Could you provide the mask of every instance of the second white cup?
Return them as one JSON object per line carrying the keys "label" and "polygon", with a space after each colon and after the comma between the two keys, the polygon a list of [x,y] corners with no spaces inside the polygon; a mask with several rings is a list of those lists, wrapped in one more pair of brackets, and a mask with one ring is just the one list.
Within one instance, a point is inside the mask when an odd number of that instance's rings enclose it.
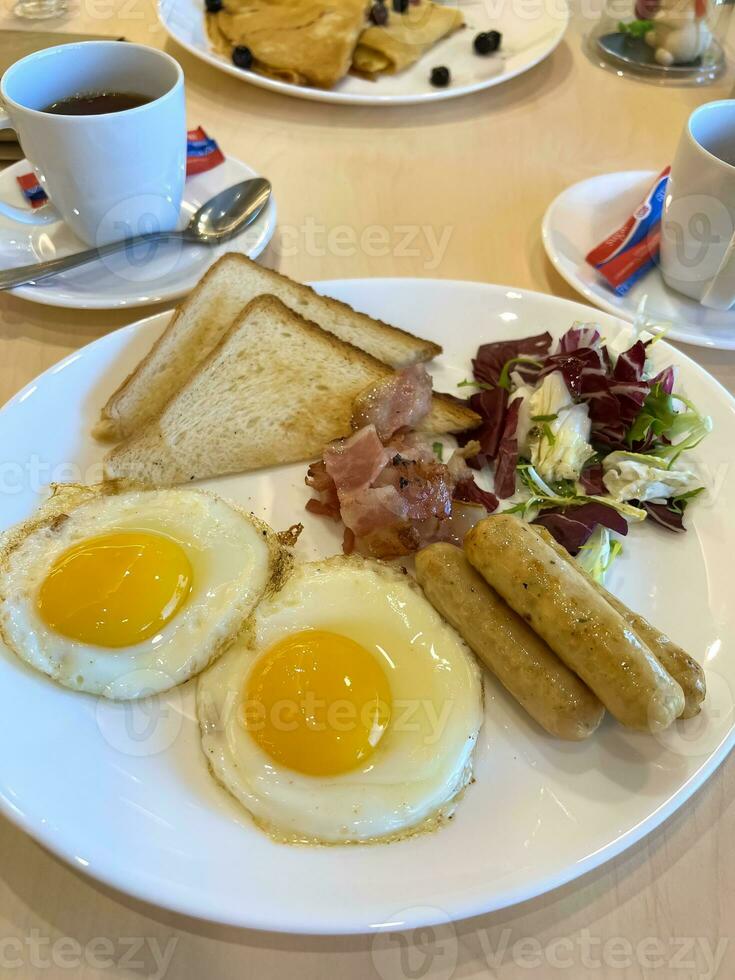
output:
{"label": "second white cup", "polygon": [[661,253],[661,272],[667,285],[711,308],[727,309],[735,303],[735,100],[722,100],[700,106],[691,115],[679,143],[672,166],[662,218]]}

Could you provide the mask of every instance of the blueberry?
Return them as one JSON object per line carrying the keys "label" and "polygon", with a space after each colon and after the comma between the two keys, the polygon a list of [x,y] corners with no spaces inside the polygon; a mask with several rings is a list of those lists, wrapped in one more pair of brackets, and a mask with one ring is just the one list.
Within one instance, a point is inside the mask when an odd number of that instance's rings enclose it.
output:
{"label": "blueberry", "polygon": [[232,56],[233,63],[238,67],[244,70],[247,70],[251,68],[253,60],[252,52],[247,46],[236,46],[233,51]]}
{"label": "blueberry", "polygon": [[378,26],[384,26],[388,21],[388,10],[385,4],[384,0],[379,0],[373,4],[370,11],[370,18],[373,23]]}
{"label": "blueberry", "polygon": [[392,0],[392,6],[394,11],[398,13],[403,14],[408,10],[409,4],[409,0]]}
{"label": "blueberry", "polygon": [[223,7],[223,0],[205,0],[205,7],[207,12],[214,14],[220,11]]}
{"label": "blueberry", "polygon": [[439,66],[432,69],[430,77],[430,82],[432,86],[439,87],[446,87],[449,83],[451,78],[450,71],[446,66]]}
{"label": "blueberry", "polygon": [[497,51],[500,46],[502,35],[497,30],[486,32],[482,32],[477,35],[474,40],[474,48],[477,54],[482,55],[486,55]]}

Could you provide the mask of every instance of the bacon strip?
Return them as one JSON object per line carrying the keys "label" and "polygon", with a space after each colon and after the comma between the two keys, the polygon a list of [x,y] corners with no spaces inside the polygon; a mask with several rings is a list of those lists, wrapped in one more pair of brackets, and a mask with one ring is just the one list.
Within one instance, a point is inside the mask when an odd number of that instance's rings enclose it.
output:
{"label": "bacon strip", "polygon": [[340,493],[353,493],[370,486],[386,465],[390,457],[390,452],[385,448],[378,435],[374,426],[370,423],[349,438],[339,440],[327,446],[324,452],[324,462],[327,473],[334,483]]}
{"label": "bacon strip", "polygon": [[432,400],[432,380],[422,363],[407,368],[365,390],[354,400],[352,426],[356,428],[373,425],[380,439],[386,443],[395,433],[405,429],[415,429],[430,411]]}
{"label": "bacon strip", "polygon": [[353,423],[360,426],[351,437],[338,440],[326,447],[322,459],[309,467],[305,483],[319,494],[305,505],[311,513],[343,520],[345,527],[342,550],[384,558],[405,555],[434,540],[440,539],[453,514],[453,493],[459,482],[468,489],[476,486],[464,457],[478,454],[480,443],[473,441],[454,453],[447,466],[439,461],[430,446],[412,430],[430,411],[432,397],[431,380],[423,365],[416,365],[367,390],[356,402]]}

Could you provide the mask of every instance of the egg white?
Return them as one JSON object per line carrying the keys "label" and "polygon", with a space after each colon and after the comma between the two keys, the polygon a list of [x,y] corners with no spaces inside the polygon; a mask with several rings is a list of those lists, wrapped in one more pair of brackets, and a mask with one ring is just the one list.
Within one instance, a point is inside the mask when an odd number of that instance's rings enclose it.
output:
{"label": "egg white", "polygon": [[[394,839],[436,825],[453,810],[455,800],[470,780],[472,755],[482,720],[482,689],[480,671],[470,649],[425,599],[418,585],[402,571],[375,561],[343,556],[295,567],[281,588],[260,603],[239,638],[222,658],[198,679],[197,707],[204,751],[215,778],[248,810],[257,823],[274,837],[290,842],[341,843]],[[310,628],[335,632],[358,642],[377,658],[388,677],[393,703],[391,722],[373,754],[358,768],[337,776],[307,776],[281,766],[261,749],[240,719],[240,706],[249,673],[261,654],[286,635]]]}
{"label": "egg white", "polygon": [[[240,509],[207,492],[193,489],[137,490],[117,493],[95,488],[61,488],[36,519],[6,535],[0,554],[0,631],[6,644],[26,663],[67,687],[120,700],[139,698],[167,690],[201,671],[234,637],[269,584],[281,556],[276,537],[269,528]],[[57,558],[83,540],[114,531],[142,530],[170,537],[181,545],[192,567],[192,591],[178,611],[156,636],[131,646],[112,649],[88,644],[60,635],[46,625],[36,608],[39,589]]]}

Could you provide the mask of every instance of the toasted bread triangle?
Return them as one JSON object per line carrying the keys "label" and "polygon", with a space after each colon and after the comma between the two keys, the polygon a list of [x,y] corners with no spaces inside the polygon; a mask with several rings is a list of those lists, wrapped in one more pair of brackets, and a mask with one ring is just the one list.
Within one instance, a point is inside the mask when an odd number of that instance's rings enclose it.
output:
{"label": "toasted bread triangle", "polygon": [[175,313],[168,327],[136,369],[111,396],[104,407],[94,433],[99,439],[116,440],[132,435],[149,419],[155,416],[196,370],[197,366],[209,355],[247,304],[259,295],[275,295],[289,307],[338,337],[361,348],[392,367],[397,368],[428,360],[441,353],[441,347],[354,310],[346,304],[320,295],[309,287],[296,282],[237,253],[228,253],[215,263]]}
{"label": "toasted bread triangle", "polygon": [[[262,296],[252,301],[192,377],[155,418],[109,453],[105,463],[106,479],[127,479],[153,485],[168,485],[319,457],[326,442],[350,433],[353,398],[367,387],[393,374],[391,367],[297,315],[274,296]],[[436,396],[425,428],[436,433],[456,431],[472,423],[473,416],[447,396]]]}

